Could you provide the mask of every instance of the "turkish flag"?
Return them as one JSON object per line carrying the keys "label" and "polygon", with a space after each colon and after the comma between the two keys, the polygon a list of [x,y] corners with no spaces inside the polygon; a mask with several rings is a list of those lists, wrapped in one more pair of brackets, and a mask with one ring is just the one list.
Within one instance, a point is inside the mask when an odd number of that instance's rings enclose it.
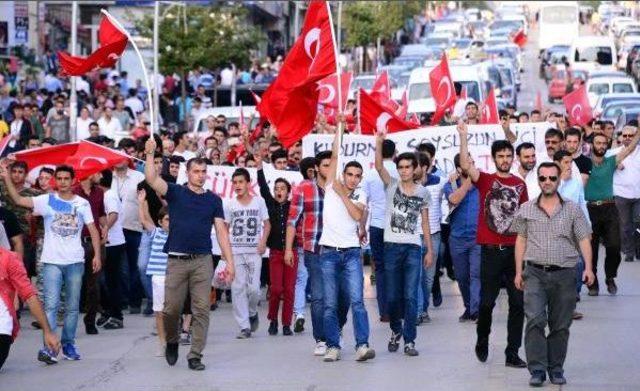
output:
{"label": "turkish flag", "polygon": [[513,36],[512,38],[512,42],[519,46],[521,48],[523,48],[527,42],[527,37],[525,34],[523,29],[519,29]]}
{"label": "turkish flag", "polygon": [[[325,78],[318,82],[319,98],[318,103],[322,105],[326,108],[331,108],[335,109],[338,108],[338,91],[337,74],[333,74]],[[348,93],[352,79],[352,72],[341,73],[341,85],[340,83],[343,111],[346,104]]]}
{"label": "turkish flag", "polygon": [[370,96],[375,99],[379,102],[386,102],[391,100],[391,96],[390,85],[389,81],[388,72],[385,70],[378,75],[372,87],[371,91]]}
{"label": "turkish flag", "polygon": [[406,89],[403,93],[401,101],[402,102],[398,109],[397,108],[396,114],[399,118],[404,119],[406,119],[407,114],[408,110],[408,105],[407,94]]}
{"label": "turkish flag", "polygon": [[11,140],[11,137],[7,133],[0,141],[0,156],[4,156],[6,148]]}
{"label": "turkish flag", "polygon": [[414,124],[419,127],[421,124],[420,125],[420,120],[417,115],[417,113],[413,113],[410,119],[409,118],[409,122]]}
{"label": "turkish flag", "polygon": [[456,97],[455,88],[450,73],[446,56],[443,54],[440,62],[437,66],[433,68],[429,74],[431,93],[434,99],[436,105],[436,109],[432,120],[432,124],[437,124],[444,114],[446,110],[454,106],[456,101]]}
{"label": "turkish flag", "polygon": [[64,52],[58,52],[58,55],[63,74],[71,76],[81,76],[93,70],[104,68],[112,68],[121,56],[127,46],[128,40],[127,35],[116,26],[111,20],[109,15],[103,10],[104,14],[99,27],[99,40],[100,46],[97,50],[87,57],[72,56]]}
{"label": "turkish flag", "polygon": [[377,131],[389,133],[418,128],[416,124],[399,117],[393,111],[376,101],[371,95],[360,89],[359,96],[359,109],[361,134],[373,134]]}
{"label": "turkish flag", "polygon": [[582,85],[581,87],[568,94],[563,97],[563,101],[567,112],[569,116],[569,120],[572,125],[585,126],[593,117],[591,106],[590,106],[586,89],[586,85]]}
{"label": "turkish flag", "polygon": [[285,147],[289,147],[299,140],[312,129],[317,113],[319,94],[317,87],[317,82],[336,72],[336,54],[333,39],[332,26],[330,22],[328,4],[324,1],[312,1],[309,5],[301,33],[289,52],[276,79],[263,94],[258,109],[278,130],[278,139]]}
{"label": "turkish flag", "polygon": [[495,94],[493,87],[490,90],[482,108],[480,120],[480,124],[499,124],[500,122],[499,116]]}
{"label": "turkish flag", "polygon": [[14,154],[16,160],[25,162],[30,170],[38,169],[43,166],[51,166],[68,165],[74,168],[76,181],[80,181],[90,176],[103,170],[111,168],[121,163],[132,159],[124,153],[84,140],[83,141],[21,151]]}

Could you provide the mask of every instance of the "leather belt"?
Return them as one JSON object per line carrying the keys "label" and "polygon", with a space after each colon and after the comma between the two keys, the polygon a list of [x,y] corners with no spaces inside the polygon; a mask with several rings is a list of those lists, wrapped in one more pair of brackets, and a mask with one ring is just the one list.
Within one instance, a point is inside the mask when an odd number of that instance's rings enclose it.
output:
{"label": "leather belt", "polygon": [[544,265],[538,264],[528,261],[526,262],[527,266],[529,266],[542,270],[546,272],[552,272],[570,269],[572,269],[573,268],[567,267],[562,267],[555,265]]}
{"label": "leather belt", "polygon": [[322,245],[321,247],[326,250],[341,252],[347,251],[355,249],[360,249],[360,247],[348,247],[344,248],[328,246]]}
{"label": "leather belt", "polygon": [[613,200],[599,200],[597,201],[588,201],[587,204],[589,206],[599,206],[604,205],[613,204],[616,202]]}
{"label": "leather belt", "polygon": [[508,249],[512,249],[516,246],[512,245],[498,245],[484,244],[483,246],[489,249],[503,251]]}
{"label": "leather belt", "polygon": [[200,257],[204,255],[202,254],[185,254],[183,255],[169,254],[168,257],[169,258],[184,260],[192,260]]}

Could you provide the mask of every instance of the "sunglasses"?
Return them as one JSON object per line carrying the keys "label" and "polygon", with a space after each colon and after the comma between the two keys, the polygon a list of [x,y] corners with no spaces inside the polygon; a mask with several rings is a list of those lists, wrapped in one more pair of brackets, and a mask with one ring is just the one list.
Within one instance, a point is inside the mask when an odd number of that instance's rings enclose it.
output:
{"label": "sunglasses", "polygon": [[543,182],[547,181],[547,179],[551,181],[551,182],[555,182],[559,179],[558,178],[557,176],[538,176],[538,178],[539,182]]}
{"label": "sunglasses", "polygon": [[634,135],[632,134],[621,134],[621,137],[624,138],[633,138]]}

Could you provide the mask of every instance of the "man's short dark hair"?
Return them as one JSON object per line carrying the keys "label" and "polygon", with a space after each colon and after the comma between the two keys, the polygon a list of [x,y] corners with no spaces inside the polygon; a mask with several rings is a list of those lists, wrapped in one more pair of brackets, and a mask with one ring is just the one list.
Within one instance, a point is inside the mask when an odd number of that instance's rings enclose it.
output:
{"label": "man's short dark hair", "polygon": [[45,172],[43,173],[47,173],[53,176],[54,174],[54,169],[53,169],[49,167],[44,167],[40,169],[39,174]]}
{"label": "man's short dark hair", "polygon": [[173,141],[176,147],[177,146],[180,144],[180,141],[187,132],[183,131],[177,131],[172,138]]}
{"label": "man's short dark hair", "polygon": [[46,137],[44,138],[43,138],[42,142],[45,143],[53,145],[56,145],[58,143],[56,139],[51,137]]}
{"label": "man's short dark hair", "polygon": [[518,118],[520,118],[524,116],[525,117],[528,119],[529,118],[529,114],[525,112],[521,112],[518,116]]}
{"label": "man's short dark hair", "polygon": [[564,135],[565,139],[569,136],[577,136],[580,141],[582,138],[582,132],[579,130],[575,128],[571,127],[566,130]]}
{"label": "man's short dark hair", "polygon": [[28,166],[26,162],[22,161],[15,161],[10,165],[10,169],[12,170],[16,168],[18,168],[23,170],[26,172],[28,172]]}
{"label": "man's short dark hair", "polygon": [[557,169],[558,176],[560,175],[561,171],[561,169],[559,165],[554,162],[542,162],[538,167],[537,171],[537,175],[539,175],[542,168],[548,168],[553,167]]}
{"label": "man's short dark hair", "polygon": [[232,127],[232,126],[237,128],[241,127],[240,126],[239,122],[235,121],[234,121],[227,124],[227,127]]}
{"label": "man's short dark hair", "polygon": [[454,167],[456,168],[460,168],[460,153],[457,153],[454,157],[453,161],[454,163]]}
{"label": "man's short dark hair", "polygon": [[193,165],[207,165],[207,160],[203,158],[199,158],[195,157],[197,158],[192,158],[187,161],[187,163],[186,167],[187,171],[190,170]]}
{"label": "man's short dark hair", "polygon": [[307,172],[310,169],[315,169],[315,168],[318,164],[315,157],[304,157],[299,163],[299,169],[304,179],[312,179],[308,177]]}
{"label": "man's short dark hair", "polygon": [[624,125],[627,126],[636,127],[636,129],[639,125],[638,120],[636,119],[631,119]]}
{"label": "man's short dark hair", "polygon": [[118,144],[118,149],[125,149],[133,147],[134,149],[136,146],[136,144],[134,140],[130,138],[124,138],[120,140]]}
{"label": "man's short dark hair", "polygon": [[514,149],[512,144],[507,140],[497,140],[492,143],[491,148],[491,154],[494,159],[499,151],[505,150],[509,150],[512,154],[514,153]]}
{"label": "man's short dark hair", "polygon": [[418,167],[418,158],[417,158],[415,153],[407,152],[405,152],[400,154],[395,158],[395,162],[396,166],[397,167],[400,161],[403,160],[407,160],[411,162],[411,164],[414,169]]}
{"label": "man's short dark hair", "polygon": [[277,149],[279,150],[274,151],[271,156],[271,161],[274,162],[278,159],[279,159],[283,158],[288,159],[288,155],[286,150],[282,149]]}
{"label": "man's short dark hair", "polygon": [[520,156],[520,152],[524,149],[534,149],[535,151],[535,146],[533,143],[529,142],[525,142],[519,145],[518,146],[515,151],[516,151],[516,155]]}
{"label": "man's short dark hair", "polygon": [[436,151],[436,149],[435,145],[429,142],[425,142],[418,145],[417,150],[417,151],[423,153],[428,153],[431,158],[435,157]]}
{"label": "man's short dark hair", "polygon": [[290,192],[291,190],[291,184],[285,179],[280,177],[275,180],[274,185],[280,183],[286,184],[285,185],[287,189],[287,192]]}
{"label": "man's short dark hair", "polygon": [[179,164],[184,162],[187,160],[182,156],[177,155],[173,155],[169,157],[169,163]]}
{"label": "man's short dark hair", "polygon": [[531,114],[532,117],[535,114],[541,114],[540,110],[535,109],[533,110],[532,110],[530,114]]}
{"label": "man's short dark hair", "polygon": [[89,125],[89,127],[90,127],[94,126],[99,128],[99,124],[98,123],[94,121],[95,122],[91,122]]}
{"label": "man's short dark hair", "polygon": [[54,177],[57,176],[58,173],[62,172],[66,172],[70,174],[72,180],[73,179],[75,178],[75,172],[73,168],[71,166],[67,165],[59,165],[61,166],[57,166],[54,172]]}
{"label": "man's short dark hair", "polygon": [[562,141],[564,140],[564,136],[562,132],[558,129],[554,128],[549,128],[545,133],[544,139],[551,138],[558,138]]}
{"label": "man's short dark hair", "polygon": [[417,159],[420,167],[430,167],[431,165],[431,160],[427,154],[423,153],[417,153]]}
{"label": "man's short dark hair", "polygon": [[241,176],[245,178],[247,182],[250,182],[251,181],[249,171],[244,168],[238,168],[233,172],[232,177],[232,181],[235,177],[240,176]]}
{"label": "man's short dark hair", "polygon": [[354,161],[349,161],[345,166],[343,170],[343,173],[346,173],[347,169],[351,167],[354,167],[363,171],[363,168],[361,164],[357,161],[353,160]]}
{"label": "man's short dark hair", "polygon": [[554,153],[553,158],[554,161],[557,162],[561,161],[564,157],[568,156],[572,157],[572,154],[570,153],[566,150],[562,149]]}
{"label": "man's short dark hair", "polygon": [[111,188],[113,178],[113,174],[111,170],[107,169],[101,172],[101,178],[99,182],[100,186],[107,188]]}
{"label": "man's short dark hair", "polygon": [[391,140],[386,139],[383,141],[382,148],[382,156],[385,160],[386,159],[392,158],[395,153],[396,149],[395,143]]}
{"label": "man's short dark hair", "polygon": [[332,151],[330,150],[326,150],[328,151],[322,151],[315,155],[316,165],[319,167],[322,161],[327,159],[331,159],[332,155]]}
{"label": "man's short dark hair", "polygon": [[475,106],[477,110],[478,106],[474,101],[470,101],[465,105],[465,109],[471,106]]}

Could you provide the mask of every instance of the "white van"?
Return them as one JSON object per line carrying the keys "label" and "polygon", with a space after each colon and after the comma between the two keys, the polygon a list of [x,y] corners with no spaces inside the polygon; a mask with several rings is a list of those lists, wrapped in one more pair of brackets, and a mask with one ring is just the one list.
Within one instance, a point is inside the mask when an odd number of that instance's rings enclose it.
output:
{"label": "white van", "polygon": [[592,108],[596,106],[599,96],[612,93],[636,93],[637,91],[635,83],[633,79],[624,75],[623,77],[590,77],[587,81],[586,86],[589,102]]}
{"label": "white van", "polygon": [[[240,122],[241,113],[240,106],[233,107],[229,106],[227,107],[215,107],[203,110],[195,120],[192,131],[196,133],[201,132],[206,132],[208,129],[206,121],[209,116],[215,117],[219,115],[225,115],[227,124],[234,122]],[[253,122],[249,125],[249,130],[258,123],[260,115],[256,110],[255,106],[244,106],[242,109],[242,115],[244,118],[247,123],[253,114]]]}
{"label": "white van", "polygon": [[579,70],[583,70],[589,72],[596,70],[614,70],[617,63],[617,52],[613,38],[606,36],[581,36],[574,39],[569,52],[569,61],[572,69]]}
{"label": "white van", "polygon": [[[412,71],[409,78],[408,90],[408,113],[430,113],[435,111],[435,103],[431,93],[429,77],[429,72],[438,64],[431,64],[427,67],[416,68]],[[466,88],[468,98],[472,99],[477,102],[481,102],[485,99],[487,90],[486,84],[482,78],[481,73],[476,65],[450,65],[450,72],[455,84],[460,83],[462,88]]]}

